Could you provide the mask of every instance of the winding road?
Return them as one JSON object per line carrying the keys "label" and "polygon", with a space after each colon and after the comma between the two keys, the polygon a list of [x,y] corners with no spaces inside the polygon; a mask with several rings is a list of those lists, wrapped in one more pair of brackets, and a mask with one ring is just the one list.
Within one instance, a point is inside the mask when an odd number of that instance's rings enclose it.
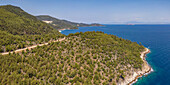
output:
{"label": "winding road", "polygon": [[[26,51],[26,49],[30,49],[29,50],[33,48],[37,48],[35,47],[40,46],[48,45],[50,42],[48,43],[39,44],[28,47],[20,49],[18,49],[14,51],[10,52],[11,53],[15,52],[16,53],[23,52],[21,51]],[[53,42],[57,42],[65,40],[65,36],[64,38],[54,41],[51,42]],[[6,55],[10,53],[8,52],[3,52],[5,53],[1,53],[1,55]]]}

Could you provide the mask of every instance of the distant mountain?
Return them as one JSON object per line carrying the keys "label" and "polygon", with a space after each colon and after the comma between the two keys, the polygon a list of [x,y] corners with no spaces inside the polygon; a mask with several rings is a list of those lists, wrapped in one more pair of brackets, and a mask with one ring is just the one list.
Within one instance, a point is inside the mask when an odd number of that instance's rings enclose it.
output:
{"label": "distant mountain", "polygon": [[104,25],[93,23],[95,24],[92,24],[78,23],[65,20],[61,20],[50,16],[48,15],[39,15],[41,16],[36,16],[37,18],[38,19],[45,22],[49,24],[56,29],[78,29],[78,27],[82,27],[93,26],[102,26]]}
{"label": "distant mountain", "polygon": [[36,16],[37,18],[38,19],[49,24],[51,26],[56,29],[78,29],[77,26],[74,25],[69,23],[68,21],[60,20],[50,16],[46,15],[42,15],[40,16]]}
{"label": "distant mountain", "polygon": [[93,23],[89,25],[92,26],[105,26],[97,23]]}

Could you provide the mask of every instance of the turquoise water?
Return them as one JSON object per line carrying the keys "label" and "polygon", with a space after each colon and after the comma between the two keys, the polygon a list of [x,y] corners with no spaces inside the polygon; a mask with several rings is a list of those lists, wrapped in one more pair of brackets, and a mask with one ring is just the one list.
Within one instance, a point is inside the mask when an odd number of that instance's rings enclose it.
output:
{"label": "turquoise water", "polygon": [[116,35],[125,39],[128,39],[135,42],[141,42],[145,47],[149,47],[149,48],[151,51],[151,53],[147,54],[147,58],[146,59],[153,69],[154,71],[148,75],[140,78],[138,80],[134,85],[170,85],[170,25],[107,25],[103,27],[80,27],[79,29],[71,30],[67,30],[60,32],[62,33],[66,35],[67,35],[70,33],[82,32],[91,31],[103,31],[104,33]]}

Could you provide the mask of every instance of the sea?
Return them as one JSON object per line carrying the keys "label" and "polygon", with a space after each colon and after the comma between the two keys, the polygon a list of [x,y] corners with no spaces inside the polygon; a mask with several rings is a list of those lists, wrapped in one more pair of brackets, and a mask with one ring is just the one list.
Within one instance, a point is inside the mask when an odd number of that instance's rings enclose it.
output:
{"label": "sea", "polygon": [[151,53],[147,54],[146,60],[152,68],[153,70],[151,73],[140,78],[138,78],[137,82],[136,82],[132,85],[170,85],[170,25],[106,25],[102,27],[79,27],[79,29],[61,31],[61,33],[67,35],[71,33],[81,32],[92,31],[101,31],[105,33],[115,35],[122,38],[130,40],[134,42],[140,43],[140,41],[143,45],[151,50]]}

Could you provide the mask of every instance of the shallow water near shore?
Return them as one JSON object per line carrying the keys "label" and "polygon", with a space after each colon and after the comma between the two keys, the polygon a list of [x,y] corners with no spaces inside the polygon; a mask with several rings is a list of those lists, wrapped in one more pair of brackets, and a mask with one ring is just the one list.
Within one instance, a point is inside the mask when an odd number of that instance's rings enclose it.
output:
{"label": "shallow water near shore", "polygon": [[170,85],[170,25],[106,25],[103,27],[80,27],[79,29],[69,30],[65,30],[60,33],[67,35],[71,33],[81,32],[92,31],[103,31],[104,33],[116,35],[125,39],[131,40],[131,41],[140,43],[140,41],[143,45],[151,50],[151,53],[147,54],[146,60],[153,69],[154,71],[149,74],[138,79],[138,81],[132,85]]}

